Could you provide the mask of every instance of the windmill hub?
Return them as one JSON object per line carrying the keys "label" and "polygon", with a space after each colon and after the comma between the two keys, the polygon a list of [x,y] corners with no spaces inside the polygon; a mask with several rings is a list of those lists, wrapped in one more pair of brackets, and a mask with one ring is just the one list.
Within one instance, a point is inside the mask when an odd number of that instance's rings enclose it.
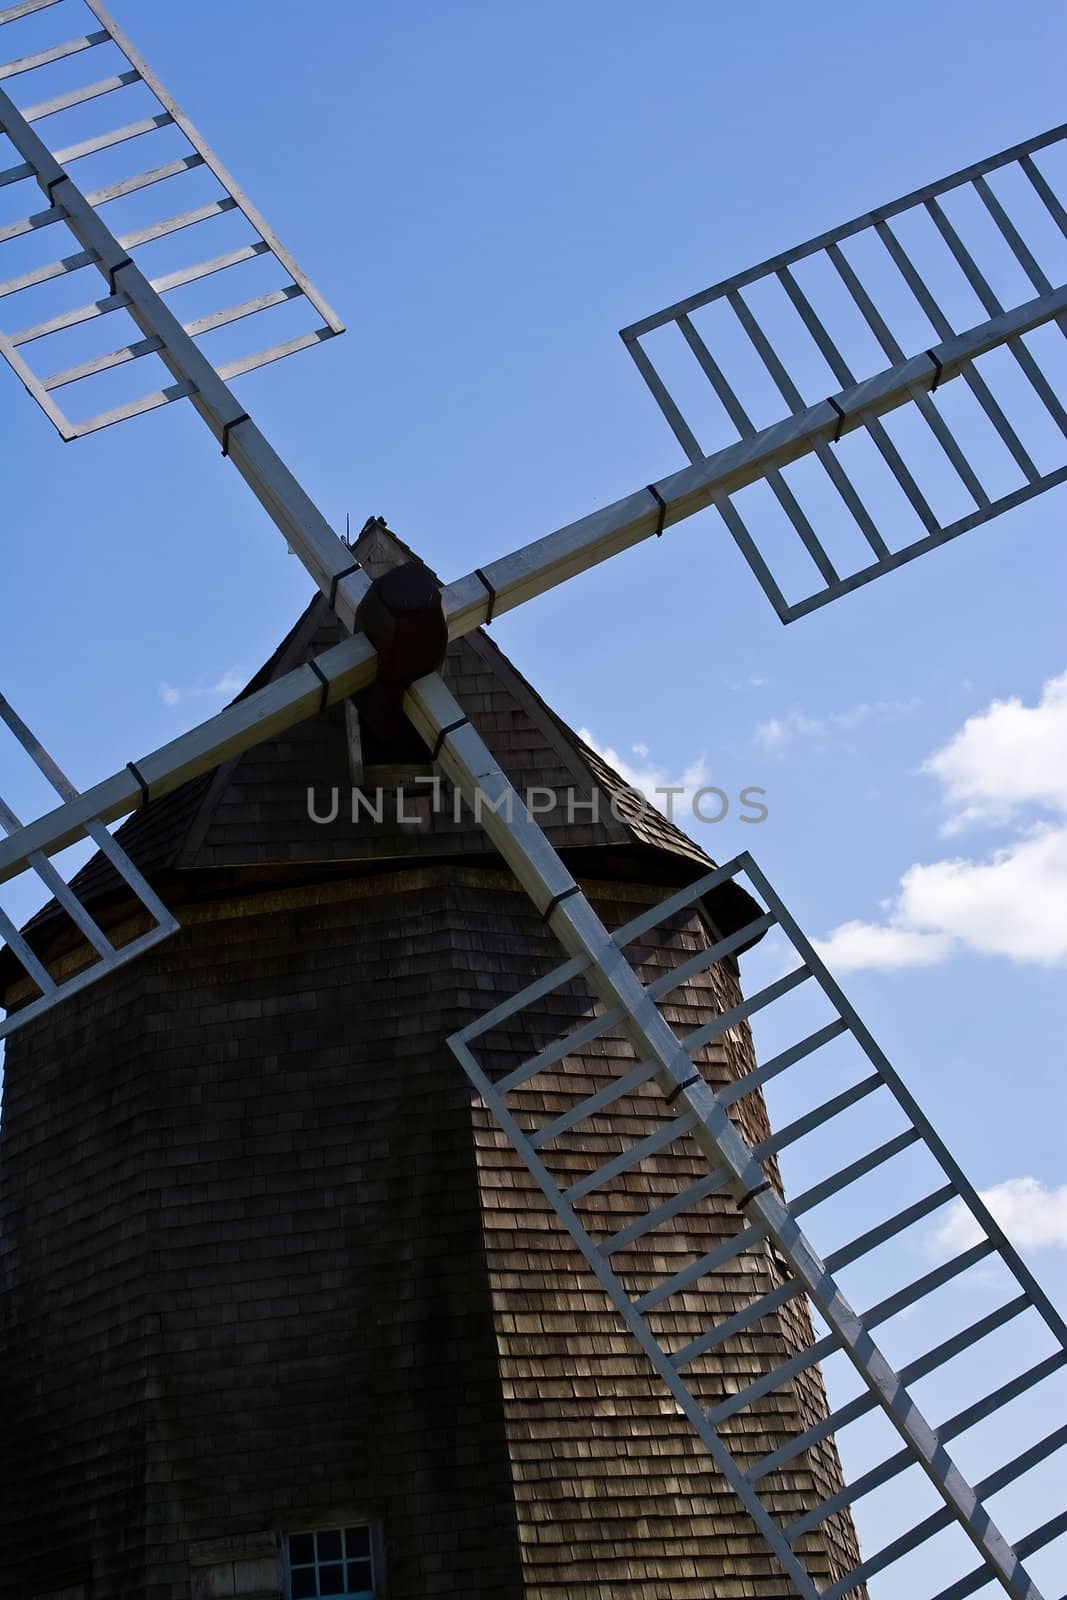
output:
{"label": "windmill hub", "polygon": [[359,710],[380,737],[396,735],[403,721],[402,701],[406,689],[417,679],[442,669],[448,642],[448,629],[439,585],[431,572],[419,561],[411,561],[392,568],[374,580],[357,611],[356,623],[378,653],[379,669],[376,681],[358,698]]}

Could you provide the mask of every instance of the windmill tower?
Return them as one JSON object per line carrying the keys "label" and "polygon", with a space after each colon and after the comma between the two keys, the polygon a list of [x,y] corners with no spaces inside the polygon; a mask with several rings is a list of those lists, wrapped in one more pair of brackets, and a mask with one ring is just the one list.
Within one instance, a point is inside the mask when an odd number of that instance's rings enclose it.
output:
{"label": "windmill tower", "polygon": [[[5,1541],[13,1593],[61,1593],[222,1594],[229,1569],[259,1592],[277,1592],[287,1558],[298,1595],[302,1530],[367,1529],[376,1593],[424,1595],[655,1593],[789,1592],[758,1532],[693,1447],[688,1427],[630,1340],[511,1147],[473,1097],[444,1040],[554,965],[553,936],[446,782],[434,805],[427,752],[412,735],[378,739],[348,702],[305,722],[133,815],[118,840],[180,919],[182,932],[18,1032],[10,1045],[2,1185],[8,1315],[3,1364],[9,1397]],[[522,787],[554,795],[541,825],[612,926],[624,924],[712,865],[657,812],[631,824],[614,820],[626,788],[549,710],[484,633],[452,644],[443,674]],[[654,980],[751,921],[756,908],[727,884],[642,941],[642,966]],[[601,1192],[597,1221],[615,1233],[703,1169],[697,1146],[677,1141]],[[579,1049],[525,1100],[539,1121],[634,1070],[633,1051],[616,1031]],[[584,1123],[573,1172],[586,1175],[637,1137],[658,1139],[674,1120],[647,1084]],[[634,1262],[635,1278],[650,1288],[687,1256],[736,1235],[741,1220],[725,1196],[708,1196]],[[814,1368],[762,1404],[739,1442],[753,1464],[826,1406]],[[729,1265],[658,1319],[677,1344],[698,1336],[711,1315],[740,1311],[750,1279]],[[589,997],[576,985],[493,1043],[501,1072],[547,1044],[563,1019],[589,1029]],[[832,1443],[775,1475],[774,1503],[799,1514],[842,1487]],[[740,1000],[730,956],[675,988],[665,1014],[688,1027]],[[275,680],[338,641],[340,625],[318,597],[251,687]],[[101,856],[73,881],[74,893],[114,938],[138,906]],[[49,967],[75,966],[89,954],[55,904],[23,932]],[[757,1370],[740,1335],[707,1362],[701,1398],[715,1406]],[[806,1542],[823,1583],[843,1575],[858,1555],[846,1513]],[[389,532],[373,522],[353,552],[376,578],[410,558]],[[742,1036],[701,1052],[708,1078],[731,1082],[754,1065]],[[763,1335],[784,1359],[804,1348],[811,1325],[791,1307]],[[778,1288],[783,1265],[765,1241],[752,1282]],[[769,1132],[757,1095],[743,1121],[754,1142]],[[352,822],[354,750],[362,800]]]}
{"label": "windmill tower", "polygon": [[[1021,1600],[1052,1592],[1036,1572],[1067,1526],[1034,1475],[1067,1441],[1063,1426],[1042,1433],[1067,1356],[1067,1329],[751,857],[715,866],[660,818],[635,814],[616,777],[553,716],[479,628],[556,584],[712,504],[785,622],[806,614],[1064,479],[1067,468],[1040,463],[980,366],[985,354],[1006,352],[1049,417],[1067,423],[1038,355],[1067,309],[997,188],[1011,173],[1061,226],[1064,214],[1038,159],[1062,131],[1031,140],[649,318],[623,335],[691,465],[445,587],[377,522],[352,551],[334,533],[228,387],[231,377],[339,332],[340,324],[97,0],[85,0],[98,26],[0,66],[3,82],[93,49],[122,55],[117,74],[33,105],[0,92],[0,124],[14,154],[0,181],[37,187],[47,200],[2,237],[63,230],[79,248],[0,285],[3,299],[88,271],[107,292],[3,335],[3,353],[65,439],[189,398],[321,591],[276,657],[231,708],[80,795],[3,699],[0,714],[61,796],[58,809],[25,826],[4,807],[0,882],[33,869],[57,902],[21,931],[3,922],[9,1051],[2,1140],[8,1593],[56,1597],[217,1595],[780,1595],[827,1600],[912,1589],[954,1600],[992,1586]],[[1009,1291],[994,1309],[908,1348],[898,1325],[970,1270],[994,1260]],[[146,277],[136,250],[223,211],[241,214],[252,242],[161,280]],[[678,407],[647,343],[678,332],[734,436],[710,449]],[[134,85],[155,98],[153,115],[54,152],[35,130],[51,116]],[[312,306],[316,327],[216,369],[197,341],[289,301]],[[287,285],[182,323],[166,295],[269,254]],[[939,518],[883,418],[902,410],[927,427],[971,508]],[[130,234],[108,226],[113,201],[206,168],[222,195]],[[1006,309],[953,214],[958,191],[976,196],[1034,293]],[[936,298],[893,223],[921,211],[984,312],[976,323]],[[850,248],[871,233],[928,322],[928,342],[909,355]],[[71,422],[54,395],[157,357],[171,381],[84,420]],[[179,159],[88,190],[77,164],[167,126],[188,141]],[[850,517],[860,558],[831,557],[788,474],[800,462],[822,472]],[[769,493],[818,578],[796,598],[753,524],[745,491]],[[919,1272],[901,1242],[948,1204],[969,1212],[980,1242]],[[805,288],[807,263],[826,269],[889,365],[863,375],[843,352],[838,311]],[[42,374],[22,353],[112,318],[133,321],[126,344]],[[814,397],[785,332],[772,343],[751,304],[769,281],[837,386]],[[1016,481],[987,485],[979,442],[937,395],[954,384],[1003,444]],[[753,994],[740,991],[737,960],[775,926],[798,963]],[[785,415],[754,418],[725,374],[741,347],[773,380]],[[857,1544],[851,1511],[901,1486],[904,1512],[886,1541]],[[886,523],[855,444],[888,473],[918,525],[910,539]],[[101,854],[68,886],[50,858],[86,835]],[[1023,1482],[1040,1518],[1003,1531],[998,1495]],[[751,1036],[803,992],[818,1009],[783,1022],[772,1050]],[[936,1386],[953,1363],[971,1361],[964,1404],[947,1405]],[[987,1463],[972,1432],[992,1417],[1014,1452]],[[762,1093],[798,1086],[798,1111],[770,1126]],[[712,306],[736,319],[723,355],[699,317]],[[26,0],[0,13],[0,29],[50,11],[54,0]],[[380,817],[340,802],[353,787],[384,795]],[[853,1392],[827,1400],[819,1372],[837,1362]],[[815,1142],[812,1176],[798,1185],[786,1166]],[[874,1430],[866,1459],[842,1441],[855,1426]],[[1026,1329],[998,1368],[996,1335]]]}

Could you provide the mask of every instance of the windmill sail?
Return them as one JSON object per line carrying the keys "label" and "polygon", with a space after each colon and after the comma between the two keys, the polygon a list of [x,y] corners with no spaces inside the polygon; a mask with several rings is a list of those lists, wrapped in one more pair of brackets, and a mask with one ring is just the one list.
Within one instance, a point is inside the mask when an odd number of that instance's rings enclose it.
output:
{"label": "windmill sail", "polygon": [[[95,27],[0,63],[0,142],[16,159],[0,171],[0,189],[40,189],[48,203],[45,209],[30,209],[0,230],[0,252],[58,236],[63,242],[44,252],[46,260],[0,281],[0,300],[17,307],[48,287],[62,298],[13,331],[0,333],[0,351],[66,441],[187,397],[316,581],[349,624],[363,591],[346,546],[319,512],[229,388],[227,380],[341,333],[341,323],[97,0],[77,0]],[[216,365],[201,343],[264,313],[280,316],[285,305],[313,309],[314,326]],[[142,115],[53,149],[37,131],[41,123],[129,93],[139,95]],[[140,267],[140,252],[166,239],[210,230],[221,219],[240,223],[226,250],[208,253],[155,277]],[[85,162],[162,133],[170,136],[170,159],[85,190],[72,175]],[[167,382],[73,421],[55,399],[138,370],[156,363]],[[30,104],[16,105],[7,88],[32,85],[35,76],[89,51],[107,59],[110,75]],[[269,287],[258,277],[256,293],[207,309],[184,321],[167,298],[195,284],[235,281],[258,261],[274,271]],[[114,204],[188,184],[192,178],[208,181],[197,205],[175,200],[179,208],[134,228],[115,232],[106,218]],[[58,5],[66,18],[66,0],[25,0],[0,12],[0,36]],[[84,359],[71,361],[63,343],[92,331],[101,320],[120,331]],[[83,268],[106,282],[106,294],[94,299],[82,284]],[[79,287],[63,295],[68,280]]]}
{"label": "windmill sail", "polygon": [[[298,300],[314,311],[313,325],[216,365],[219,378],[230,379],[341,333],[341,322],[98,0],[78,0],[86,27],[74,36],[36,41],[37,47],[0,64],[0,125],[15,161],[0,171],[0,185],[27,194],[25,214],[0,229],[0,243],[9,247],[43,231],[52,247],[38,265],[5,275],[0,290],[6,316],[0,350],[65,439],[76,438],[197,392],[199,365],[189,355],[207,335]],[[140,252],[179,233],[208,241],[202,251],[191,245],[185,265],[141,281],[125,270]],[[140,151],[145,145],[148,163],[91,189],[80,188],[81,175],[109,151]],[[64,408],[81,409],[102,376],[127,368],[132,379],[129,398],[73,421]],[[207,280],[220,280],[218,303],[183,322],[168,310],[165,297]],[[102,220],[129,198],[147,190],[158,200],[152,222],[115,231]],[[85,57],[89,81],[58,94],[45,92],[50,72],[60,61]],[[40,0],[0,10],[0,52],[9,29],[40,12],[50,13],[57,0]],[[77,285],[48,316],[19,311],[35,305],[42,285],[62,286]],[[69,359],[85,347],[85,326],[106,318],[110,345],[85,359]],[[157,355],[173,380],[148,391],[132,376]],[[100,118],[70,127],[70,113],[87,118],[104,97],[117,108],[104,129],[84,135]],[[84,268],[94,269],[108,284],[105,296],[91,296]],[[217,249],[214,220],[229,215],[225,250]],[[49,202],[44,210],[29,200],[37,185]],[[70,8],[63,4],[61,28],[71,26]],[[275,268],[267,288],[263,257]]]}
{"label": "windmill sail", "polygon": [[[1067,1327],[1008,1242],[758,867],[746,854],[611,935],[442,681],[431,674],[410,686],[404,707],[571,959],[449,1040],[453,1051],[671,1393],[803,1600],[857,1600],[866,1581],[893,1566],[950,1528],[963,1538],[963,1570],[929,1600],[961,1600],[995,1578],[1015,1600],[1042,1600],[1026,1560],[1067,1531],[1062,1507],[1010,1544],[987,1503],[1027,1474],[1028,1506],[1037,1500],[1029,1473],[1067,1443],[1063,1424],[968,1477],[947,1449],[950,1441],[1060,1372],[1067,1357]],[[803,1538],[812,1528],[911,1468],[937,1492],[937,1505],[860,1560],[852,1571],[820,1593],[803,1563]],[[861,1395],[801,1431],[790,1445],[743,1471],[730,1450],[730,1432],[745,1431],[744,1412],[804,1371],[837,1354],[862,1382]],[[797,966],[753,997],[680,1039],[657,1004],[688,977],[739,951],[775,924],[800,958]],[[648,929],[744,872],[766,909],[754,920],[647,985],[625,953]],[[894,1367],[870,1330],[921,1304],[960,1274],[994,1256],[1009,1285],[1005,1307]],[[938,1428],[930,1425],[913,1391],[915,1385],[1024,1312],[1037,1318],[1041,1359],[958,1410]],[[690,1385],[704,1358],[735,1336],[757,1352],[762,1320],[805,1296],[826,1331],[708,1413]],[[858,1419],[882,1418],[892,1449],[868,1462],[816,1510],[781,1519],[773,1470]],[[769,1243],[777,1254],[780,1277],[769,1287],[752,1267],[753,1298],[747,1308],[676,1349],[664,1349],[656,1339],[656,1307],[712,1272]],[[769,1059],[723,1094],[707,1072],[706,1050],[812,981],[828,1011],[821,1025],[785,1040]],[[616,1080],[537,1127],[509,1098],[544,1072],[558,1077],[570,1042],[586,1044],[614,1030],[631,1045],[635,1059]],[[704,1176],[610,1238],[596,1237],[596,1196],[629,1169],[684,1141],[696,1146],[708,1167]],[[472,1042],[535,1004],[557,1017],[552,995],[575,980],[586,984],[590,1007],[580,1027],[493,1081],[471,1049]],[[672,1217],[722,1192],[734,1198],[738,1230],[664,1281],[640,1286],[640,1240]],[[653,1133],[582,1175],[582,1126],[606,1106],[653,1084],[662,1097],[662,1123]],[[919,1172],[894,1170],[893,1198],[909,1201],[887,1218],[880,1190],[862,1229],[822,1256],[802,1231],[798,1218],[851,1191],[837,1224],[865,1216],[855,1186],[912,1149],[922,1157]],[[753,1142],[733,1107],[747,1095],[811,1059],[820,1058],[805,1109],[774,1134]],[[947,1244],[947,1259],[908,1276],[909,1254],[887,1264],[886,1249],[948,1206],[951,1218],[926,1244]],[[817,1144],[812,1178],[793,1201],[785,1199],[776,1159],[814,1135]],[[872,1262],[879,1297],[863,1316],[853,1310],[840,1278]],[[882,1101],[868,1133],[849,1149],[846,1114],[877,1096]],[[827,1065],[820,1053],[847,1034],[855,1055],[842,1069]],[[906,1279],[886,1298],[894,1267]],[[832,1124],[832,1138],[819,1155],[818,1136]],[[990,1365],[983,1350],[978,1380],[988,1381]],[[1041,1423],[1061,1401],[1062,1394],[1046,1401]]]}
{"label": "windmill sail", "polygon": [[[1062,364],[1067,305],[1063,266],[1067,218],[1054,182],[1054,162],[1063,155],[1065,129],[1058,128],[985,160],[719,283],[623,330],[622,338],[684,451],[695,465],[740,439],[756,453],[766,430],[757,486],[740,495],[728,482],[715,488],[712,500],[782,620],[790,622],[1067,479],[1063,442],[1067,415],[1050,376]],[[772,429],[784,419],[805,425],[804,461],[786,428],[780,450]]]}
{"label": "windmill sail", "polygon": [[[1067,1515],[1048,1514],[1063,1478],[1048,1459],[1067,1448],[1067,1427],[1062,1426],[1067,1329],[755,863],[744,854],[615,932],[611,952],[638,965],[649,935],[730,882],[746,880],[765,909],[751,922],[646,983],[643,996],[661,1006],[681,984],[776,928],[798,963],[733,1009],[678,1041],[692,1067],[687,1082],[714,1090],[713,1111],[740,1134],[760,1176],[739,1199],[732,1229],[712,1203],[734,1192],[735,1168],[716,1148],[710,1115],[674,1090],[662,1095],[657,1129],[596,1167],[597,1119],[639,1096],[643,1112],[663,1079],[660,1059],[638,1052],[632,1067],[608,1050],[604,1080],[585,1099],[568,1085],[567,1057],[625,1024],[626,1008],[606,1003],[586,960],[577,955],[448,1041],[475,1088],[529,1169],[634,1337],[761,1531],[801,1597],[844,1600],[886,1574],[890,1593],[913,1592],[931,1600],[962,1600],[997,1578],[1007,1594],[1039,1600],[1029,1559],[1067,1532]],[[825,1370],[849,1363],[863,1382],[767,1455],[752,1462],[752,1441],[776,1400],[818,1364]],[[804,1562],[805,1539],[848,1507],[864,1532],[863,1510],[881,1497],[876,1527],[897,1516],[894,1532],[827,1588],[817,1589]],[[611,1190],[642,1164],[697,1145],[709,1156],[703,1177],[657,1190],[657,1203],[610,1236],[603,1223]],[[666,1304],[721,1277],[748,1285],[747,1303],[678,1346],[661,1337]],[[775,1474],[796,1469],[830,1438],[843,1456],[844,1484],[797,1515]],[[479,1046],[515,1034],[522,1018],[545,1043],[536,1055],[495,1076],[479,1062]],[[656,1282],[648,1265],[682,1220],[697,1232],[702,1216],[710,1248]],[[772,1084],[790,1092],[796,1115],[753,1143],[744,1103]],[[771,1026],[775,1052],[739,1078],[731,1069],[730,1037],[756,1021]],[[728,1349],[744,1351],[748,1380],[710,1409],[700,1395]],[[986,1504],[1026,1477],[1026,1504],[1010,1506],[1015,1522],[1030,1517],[1010,1544]],[[771,1022],[800,990],[818,992],[817,1026]],[[589,1006],[581,1025],[559,1036],[560,998],[585,980]],[[806,1296],[815,1320],[797,1319],[791,1355],[772,1348],[771,1329]],[[979,1276],[987,1295],[959,1327],[959,1288]],[[833,1248],[818,1256],[801,1230],[810,1219],[814,1237],[830,1234]],[[787,1200],[781,1178],[791,1170],[805,1173],[803,1190]],[[842,1280],[870,1302],[859,1316],[843,1297]],[[947,1413],[934,1428],[922,1416],[927,1404]],[[547,1096],[559,1109],[550,1121],[537,1120]],[[940,1497],[923,1505],[924,1474]],[[892,1366],[874,1337],[900,1354]],[[767,1273],[767,1245],[779,1270]],[[776,1202],[761,1214],[762,1194]]]}
{"label": "windmill sail", "polygon": [[[85,830],[122,882],[133,893],[151,922],[147,931],[127,930],[127,936],[118,946],[100,926],[43,852],[34,851],[28,863],[82,936],[95,956],[87,966],[79,962],[71,972],[54,976],[36,954],[30,941],[20,933],[8,915],[0,907],[0,932],[27,975],[26,994],[0,1025],[1,1040],[62,1000],[134,958],[178,929],[177,921],[101,821],[90,818]],[[7,700],[0,694],[0,716],[64,802],[76,802],[79,793]],[[20,820],[0,796],[0,825],[8,835],[20,830]]]}
{"label": "windmill sail", "polygon": [[[67,441],[188,397],[342,619],[350,625],[366,583],[347,549],[235,397],[228,380],[341,333],[341,322],[98,0],[23,0],[0,11],[0,56],[8,39],[17,53],[0,62],[0,185],[16,218],[0,227],[0,264],[13,263],[0,285],[0,352]],[[5,915],[0,931],[22,962],[36,994],[2,1028],[9,1032],[175,929],[177,925],[111,837],[104,823],[118,812],[78,794],[4,702],[0,710],[61,795],[64,814],[79,813],[78,835],[89,836],[138,896],[156,925],[115,949],[52,864],[53,845],[29,849],[12,875],[30,868],[42,878],[97,954],[99,961],[57,982]],[[283,310],[312,312],[311,326],[224,360],[208,354],[205,343]],[[180,237],[185,260],[156,274],[141,254]],[[54,70],[85,59],[102,74],[57,92]],[[133,377],[133,391],[99,411],[92,409],[99,386]],[[122,784],[133,779],[138,803],[146,800],[152,778],[130,765]],[[173,299],[193,292],[214,294],[190,316]],[[13,811],[3,805],[0,820],[9,839],[25,833]],[[133,228],[109,219],[130,205],[145,207]],[[165,381],[148,391],[135,375],[154,366]],[[128,158],[146,142],[153,151],[145,167]],[[229,227],[224,239],[211,231],[222,222]],[[233,285],[228,301],[216,287]]]}

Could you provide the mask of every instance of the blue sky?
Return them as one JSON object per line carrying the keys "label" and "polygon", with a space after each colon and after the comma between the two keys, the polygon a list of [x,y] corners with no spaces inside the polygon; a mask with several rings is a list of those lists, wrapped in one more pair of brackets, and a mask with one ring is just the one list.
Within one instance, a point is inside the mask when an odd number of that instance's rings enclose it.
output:
{"label": "blue sky", "polygon": [[[1063,8],[1053,3],[985,3],[718,7],[694,3],[444,7],[237,0],[152,7],[115,0],[115,14],[349,325],[347,337],[239,382],[238,394],[337,528],[377,512],[449,578],[685,464],[616,335],[618,327],[855,213],[1049,126],[1062,116]],[[804,927],[823,940],[856,1005],[980,1187],[1033,1178],[1039,1188],[1010,1191],[1017,1240],[1062,1304],[1067,1300],[1067,1214],[1062,1067],[1067,745],[1063,489],[785,630],[710,512],[498,622],[495,637],[562,715],[641,774],[767,790],[768,821],[748,828],[731,816],[698,836],[718,859],[750,848]],[[5,451],[2,688],[82,787],[214,711],[267,655],[308,597],[309,581],[189,408],[180,405],[65,447],[6,370],[0,376]],[[5,786],[27,816],[51,802],[24,773]]]}

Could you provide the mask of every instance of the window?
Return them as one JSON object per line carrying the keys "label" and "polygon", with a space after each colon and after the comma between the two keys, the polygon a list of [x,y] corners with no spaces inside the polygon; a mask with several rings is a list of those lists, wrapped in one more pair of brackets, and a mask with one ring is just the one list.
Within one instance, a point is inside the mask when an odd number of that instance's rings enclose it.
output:
{"label": "window", "polygon": [[365,1525],[338,1530],[322,1530],[289,1535],[286,1541],[287,1593],[289,1600],[307,1600],[311,1597],[329,1597],[333,1600],[376,1600],[371,1528]]}

